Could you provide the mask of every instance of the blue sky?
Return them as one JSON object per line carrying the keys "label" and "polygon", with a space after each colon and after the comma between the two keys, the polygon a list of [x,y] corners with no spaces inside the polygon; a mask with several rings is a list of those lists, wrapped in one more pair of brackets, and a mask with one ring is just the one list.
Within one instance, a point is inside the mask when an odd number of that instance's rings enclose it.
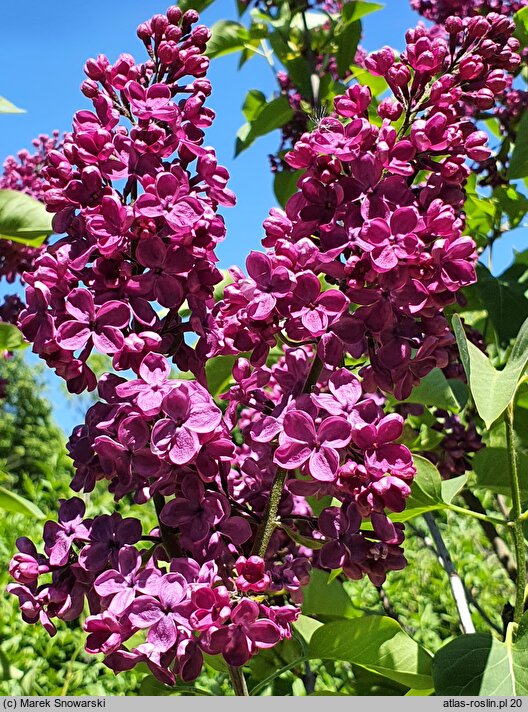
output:
{"label": "blue sky", "polygon": [[[83,65],[87,58],[103,53],[112,60],[125,51],[143,62],[144,50],[136,35],[136,26],[156,12],[164,12],[168,4],[154,0],[54,0],[50,3],[39,0],[3,0],[0,5],[0,94],[26,110],[26,114],[1,116],[0,161],[6,156],[30,145],[33,138],[40,133],[50,133],[53,129],[70,130],[73,112],[88,105],[78,89],[84,78]],[[230,186],[237,195],[237,206],[224,211],[228,232],[226,241],[219,247],[220,267],[241,263],[249,250],[258,248],[262,232],[261,225],[270,208],[275,205],[267,156],[277,148],[277,133],[259,139],[250,149],[234,160],[233,150],[236,131],[244,121],[240,108],[248,89],[257,88],[270,95],[275,87],[273,76],[264,59],[256,57],[238,72],[236,56],[230,55],[213,61],[209,75],[214,87],[210,105],[217,112],[217,119],[207,135],[207,143],[215,147],[220,160],[232,175]],[[387,44],[397,48],[402,47],[406,30],[416,24],[418,16],[410,10],[408,0],[387,0],[385,10],[365,17],[363,46],[370,51]],[[235,0],[218,0],[202,14],[202,22],[209,25],[221,18],[236,19]],[[67,432],[78,419],[65,404],[56,380],[50,381],[58,420]],[[507,239],[494,256],[496,269],[502,269],[510,262],[512,246],[523,247],[518,231]]]}

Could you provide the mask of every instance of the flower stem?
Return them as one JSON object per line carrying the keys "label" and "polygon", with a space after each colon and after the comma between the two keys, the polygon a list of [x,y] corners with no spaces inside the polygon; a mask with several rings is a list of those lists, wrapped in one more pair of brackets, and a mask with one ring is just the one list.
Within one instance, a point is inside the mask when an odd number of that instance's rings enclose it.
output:
{"label": "flower stem", "polygon": [[236,696],[249,696],[246,681],[241,667],[236,667],[229,665],[228,668],[232,686]]}
{"label": "flower stem", "polygon": [[509,465],[512,502],[513,532],[514,545],[517,564],[517,572],[516,591],[514,611],[514,622],[518,625],[523,615],[526,584],[526,549],[522,521],[522,513],[519,475],[514,440],[514,408],[513,403],[508,406],[505,414],[506,434]]}
{"label": "flower stem", "polygon": [[449,503],[444,506],[451,511],[483,521],[496,525],[501,526],[509,526],[513,523],[503,519],[502,519],[468,509]]}
{"label": "flower stem", "polygon": [[[285,483],[288,475],[288,471],[281,468],[277,468],[265,509],[261,523],[257,530],[251,553],[253,555],[257,555],[264,558],[272,535],[277,525],[277,516],[282,495]],[[321,372],[323,366],[322,362],[316,354],[303,389],[305,393],[309,393],[315,385]]]}

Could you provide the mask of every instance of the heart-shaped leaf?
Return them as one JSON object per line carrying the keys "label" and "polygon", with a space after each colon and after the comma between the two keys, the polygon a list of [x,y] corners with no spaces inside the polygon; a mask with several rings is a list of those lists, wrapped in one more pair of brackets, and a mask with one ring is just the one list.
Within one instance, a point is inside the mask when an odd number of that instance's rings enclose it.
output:
{"label": "heart-shaped leaf", "polygon": [[509,625],[505,643],[489,634],[477,633],[458,637],[437,651],[433,665],[433,677],[436,694],[446,696],[458,695],[473,696],[523,696],[528,694],[528,647],[527,614],[521,621],[515,641],[512,640],[513,626]]}
{"label": "heart-shaped leaf", "polygon": [[327,624],[317,629],[311,637],[309,648],[309,657],[315,659],[346,661],[368,669],[414,689],[429,689],[433,687],[431,674],[432,656],[405,633],[399,624],[392,618],[372,615],[345,621],[338,621]]}
{"label": "heart-shaped leaf", "polygon": [[523,324],[518,334],[506,366],[501,372],[495,369],[485,354],[467,339],[460,317],[455,314],[452,323],[458,346],[462,363],[467,376],[469,387],[478,412],[488,428],[502,415],[513,399],[521,377],[528,361],[528,318]]}

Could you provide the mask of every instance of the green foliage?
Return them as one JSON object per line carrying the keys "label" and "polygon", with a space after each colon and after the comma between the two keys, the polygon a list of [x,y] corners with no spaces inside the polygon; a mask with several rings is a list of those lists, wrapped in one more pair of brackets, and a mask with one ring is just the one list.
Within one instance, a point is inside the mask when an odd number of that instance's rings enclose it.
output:
{"label": "green foliage", "polygon": [[337,618],[347,618],[356,615],[354,608],[349,596],[341,582],[335,579],[330,581],[330,575],[317,569],[312,571],[310,582],[303,590],[304,598],[302,607],[302,611],[305,616],[316,616],[324,620],[333,620]]}
{"label": "green foliage", "polygon": [[207,56],[211,59],[229,54],[234,52],[243,50],[249,43],[251,38],[248,29],[238,22],[227,20],[220,20],[211,27],[212,35],[207,45]]}
{"label": "green foliage", "polygon": [[513,399],[521,377],[528,362],[528,320],[522,325],[505,368],[501,371],[497,371],[492,365],[487,357],[473,344],[467,340],[459,315],[453,315],[453,329],[456,337],[462,363],[468,379],[470,390],[478,412],[488,428],[498,418],[502,415]]}
{"label": "green foliage", "polygon": [[[30,501],[13,492],[8,491],[5,487],[0,487],[0,509],[6,511],[25,515],[41,521],[45,516],[41,510],[34,504]],[[4,479],[6,477],[4,473],[3,475]]]}
{"label": "green foliage", "polygon": [[419,456],[414,456],[414,461],[416,468],[416,474],[411,489],[411,494],[408,500],[404,511],[400,513],[390,513],[391,520],[397,522],[404,522],[415,518],[427,512],[449,508],[450,503],[466,483],[467,477],[463,475],[452,479],[443,481],[436,467],[428,460]]}
{"label": "green foliage", "polygon": [[517,334],[524,321],[528,318],[528,300],[525,295],[528,286],[523,278],[527,272],[526,266],[519,263],[513,265],[498,277],[493,276],[486,267],[481,264],[477,265],[477,273],[478,281],[473,288],[483,306],[486,310],[490,321],[494,328],[500,343],[507,345]]}
{"label": "green foliage", "polygon": [[410,688],[421,689],[431,689],[432,685],[431,670],[432,656],[408,636],[397,622],[390,618],[379,616],[367,616],[349,621],[341,621],[327,624],[319,628],[313,633],[309,646],[309,657],[315,658],[347,661],[376,672]]}
{"label": "green foliage", "polygon": [[47,212],[43,203],[22,192],[10,190],[0,190],[0,238],[6,239],[34,247],[40,246],[53,231],[51,225],[51,215]]}
{"label": "green foliage", "polygon": [[0,351],[12,351],[24,348],[26,348],[28,345],[19,329],[15,325],[8,323],[0,322]]}
{"label": "green foliage", "polygon": [[434,660],[433,672],[436,694],[443,695],[522,696],[528,694],[528,635],[527,628],[528,618],[525,614],[516,633],[513,624],[509,626],[505,642],[501,642],[491,635],[480,633],[462,636],[452,641],[438,651]]}
{"label": "green foliage", "polygon": [[409,397],[400,402],[414,403],[448,410],[454,413],[458,413],[463,405],[460,403],[458,394],[453,391],[453,384],[448,381],[440,369],[436,368],[421,380],[420,384],[414,387]]}
{"label": "green foliage", "polygon": [[[238,130],[237,137],[235,155],[239,155],[243,151],[247,149],[256,139],[282,126],[292,118],[293,112],[286,97],[282,96],[258,106],[252,104],[253,110],[251,119]],[[245,106],[247,111],[248,101],[246,98]],[[251,100],[253,103],[253,96]]]}
{"label": "green foliage", "polygon": [[280,205],[284,208],[288,200],[297,190],[297,182],[303,171],[288,171],[286,170],[275,173],[273,186],[275,195]]}
{"label": "green foliage", "polygon": [[524,113],[517,128],[517,133],[514,147],[507,172],[507,176],[510,180],[522,178],[528,176],[528,114]]}

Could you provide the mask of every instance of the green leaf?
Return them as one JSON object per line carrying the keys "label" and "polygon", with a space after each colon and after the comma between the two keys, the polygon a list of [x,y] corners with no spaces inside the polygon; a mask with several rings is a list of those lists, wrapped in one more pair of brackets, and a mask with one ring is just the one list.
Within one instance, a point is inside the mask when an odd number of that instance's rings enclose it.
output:
{"label": "green leaf", "polygon": [[528,6],[520,9],[514,16],[514,20],[516,27],[514,35],[519,41],[523,47],[528,47]]}
{"label": "green leaf", "polygon": [[169,696],[173,695],[196,696],[210,696],[213,694],[205,689],[198,688],[193,685],[188,685],[178,682],[172,687],[159,681],[152,675],[147,675],[142,681],[139,690],[139,696]]}
{"label": "green leaf", "polygon": [[25,340],[21,332],[16,326],[9,323],[0,323],[0,352],[5,350],[10,351],[25,348],[29,345]]}
{"label": "green leaf", "polygon": [[289,198],[297,192],[297,182],[299,178],[304,172],[301,170],[294,171],[288,170],[283,170],[275,173],[274,182],[273,186],[275,195],[280,205],[284,208]]}
{"label": "green leaf", "polygon": [[257,89],[253,89],[248,91],[243,104],[242,110],[248,122],[253,121],[266,103],[266,98],[263,92]]}
{"label": "green leaf", "polygon": [[[478,481],[478,486],[500,494],[511,496],[510,471],[508,452],[506,448],[494,447],[486,447],[475,454],[473,458],[472,465]],[[524,452],[516,451],[520,472],[528,472],[528,455]],[[521,481],[521,497],[524,501],[528,499],[528,484],[524,484],[524,477]]]}
{"label": "green leaf", "polygon": [[207,665],[218,672],[228,673],[228,666],[224,659],[221,655],[210,655],[206,653],[203,653],[204,661]]}
{"label": "green leaf", "polygon": [[513,229],[518,226],[528,211],[528,199],[524,194],[519,192],[515,186],[511,185],[507,186],[498,186],[493,192],[493,196],[497,201],[501,209],[508,216],[508,225],[509,229]]}
{"label": "green leaf", "polygon": [[528,176],[528,113],[524,113],[518,125],[516,139],[513,151],[510,160],[509,166],[506,173],[507,178],[511,180],[521,178]]}
{"label": "green leaf", "polygon": [[3,97],[0,96],[0,114],[11,114],[26,113],[25,110],[20,108],[16,106],[11,102]]}
{"label": "green leaf", "polygon": [[247,149],[255,140],[255,139],[281,127],[290,120],[293,115],[293,111],[289,104],[288,100],[285,96],[281,96],[263,105],[260,110],[256,112],[252,120],[239,129],[237,136],[235,155],[239,155],[242,151]]}
{"label": "green leaf", "polygon": [[460,475],[460,476],[448,479],[449,480],[442,480],[441,486],[442,494],[443,503],[450,504],[454,498],[463,488],[466,484],[468,479],[468,475]]}
{"label": "green leaf", "polygon": [[44,514],[35,504],[15,493],[10,491],[3,487],[0,487],[0,509],[10,512],[32,517],[38,520],[41,520],[45,518]]}
{"label": "green leaf", "polygon": [[193,9],[200,13],[202,12],[215,1],[213,0],[180,0],[177,4],[180,9],[184,12],[190,9]]}
{"label": "green leaf", "polygon": [[370,88],[373,96],[378,97],[385,93],[388,87],[386,80],[382,77],[373,75],[366,70],[359,67],[351,67],[350,69],[353,78],[359,83]]}
{"label": "green leaf", "polygon": [[51,215],[47,213],[44,204],[25,194],[18,191],[8,190],[0,190],[0,237],[31,246],[40,246],[53,231],[51,225]]}
{"label": "green leaf", "polygon": [[514,643],[512,639],[513,625],[509,625],[505,643],[486,633],[478,633],[460,636],[438,650],[434,658],[433,669],[434,686],[437,695],[446,696],[460,695],[469,696],[523,696],[528,694],[528,649],[527,616],[523,615]]}
{"label": "green leaf", "polygon": [[378,673],[392,680],[414,689],[429,689],[433,687],[431,675],[432,656],[406,634],[395,620],[387,617],[372,615],[348,621],[338,621],[324,625],[313,633],[309,647],[310,658],[315,659],[345,661]]}
{"label": "green leaf", "polygon": [[315,616],[330,620],[338,618],[353,618],[357,613],[348,594],[345,590],[341,582],[337,580],[327,583],[329,578],[329,574],[318,569],[313,569],[311,575],[309,584],[303,588],[304,599],[302,607],[302,613],[307,616]]}
{"label": "green leaf", "polygon": [[311,537],[304,536],[295,530],[281,522],[280,528],[295,542],[303,546],[316,550],[320,549],[324,546],[324,541],[319,539],[315,539]]}
{"label": "green leaf", "polygon": [[[360,21],[355,21],[345,25],[341,31],[337,33],[335,38],[337,46],[336,58],[339,77],[343,77],[353,63],[357,49],[361,36],[362,27]],[[345,5],[344,8],[349,7],[349,5]]]}
{"label": "green leaf", "polygon": [[293,627],[308,645],[315,631],[324,624],[319,621],[305,615],[300,615],[296,621],[292,625]]}
{"label": "green leaf", "polygon": [[229,20],[218,20],[211,28],[212,35],[207,44],[206,55],[211,59],[229,54],[236,51],[243,50],[251,38],[246,27],[237,22]]}
{"label": "green leaf", "polygon": [[352,2],[345,3],[342,10],[342,15],[345,22],[349,23],[354,22],[372,13],[380,10],[384,8],[384,5],[379,3],[369,2],[362,0],[356,0]]}
{"label": "green leaf", "polygon": [[501,371],[497,371],[486,356],[467,339],[459,316],[455,314],[452,323],[458,346],[462,363],[468,379],[468,383],[478,412],[488,428],[501,416],[513,399],[520,379],[528,361],[528,318],[522,325],[505,368]]}
{"label": "green leaf", "polygon": [[487,312],[501,344],[508,344],[510,340],[516,336],[522,324],[528,316],[528,300],[525,295],[528,285],[520,279],[526,274],[526,267],[518,264],[511,267],[502,275],[498,277],[493,276],[485,266],[479,263],[477,267],[477,282],[472,288]]}
{"label": "green leaf", "polygon": [[227,390],[232,379],[232,370],[235,363],[239,356],[231,355],[226,356],[217,356],[207,361],[205,368],[209,393],[214,397],[223,393]]}
{"label": "green leaf", "polygon": [[461,406],[453,391],[449,382],[439,368],[435,368],[426,376],[421,381],[419,385],[414,388],[408,398],[401,402],[415,403],[429,406],[433,406],[456,413],[460,412]]}
{"label": "green leaf", "polygon": [[390,513],[390,519],[395,522],[404,522],[428,512],[446,508],[451,502],[453,498],[462,488],[466,483],[467,479],[465,475],[444,482],[436,467],[426,458],[414,455],[413,459],[417,471],[411,489],[411,494],[408,500],[404,511],[399,513]]}

